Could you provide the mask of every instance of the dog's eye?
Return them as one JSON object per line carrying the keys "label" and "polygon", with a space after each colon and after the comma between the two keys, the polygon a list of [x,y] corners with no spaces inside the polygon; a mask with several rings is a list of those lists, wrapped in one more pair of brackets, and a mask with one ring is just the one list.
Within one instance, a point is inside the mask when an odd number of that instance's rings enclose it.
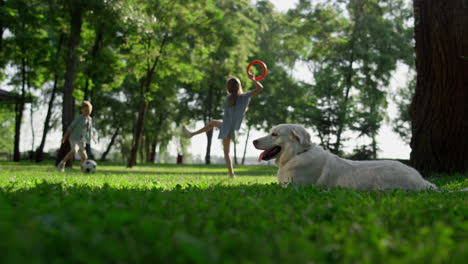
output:
{"label": "dog's eye", "polygon": [[272,132],[271,136],[275,137],[279,135],[277,133],[273,133]]}

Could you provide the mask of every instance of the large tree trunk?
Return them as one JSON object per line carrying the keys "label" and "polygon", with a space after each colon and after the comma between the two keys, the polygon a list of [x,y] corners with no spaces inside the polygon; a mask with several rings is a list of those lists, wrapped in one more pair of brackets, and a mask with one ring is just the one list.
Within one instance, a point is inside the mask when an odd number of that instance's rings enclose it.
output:
{"label": "large tree trunk", "polygon": [[26,62],[25,58],[22,58],[21,73],[22,83],[21,94],[19,99],[16,103],[15,108],[15,129],[14,146],[14,150],[13,161],[20,161],[21,157],[20,156],[20,139],[21,125],[23,116],[23,112],[25,103],[26,78]]}
{"label": "large tree trunk", "polygon": [[62,132],[65,133],[67,127],[73,120],[74,115],[73,108],[73,104],[74,100],[73,96],[74,82],[77,70],[77,65],[78,53],[77,49],[79,45],[81,37],[82,15],[82,10],[76,7],[71,13],[71,18],[70,25],[71,29],[69,38],[68,42],[68,46],[66,62],[66,69],[64,86],[63,105],[62,128]]}
{"label": "large tree trunk", "polygon": [[[64,86],[62,114],[62,135],[66,132],[68,125],[73,121],[74,113],[73,109],[74,107],[74,100],[73,96],[74,82],[77,70],[78,52],[77,48],[78,48],[81,38],[82,15],[82,11],[80,7],[76,7],[71,10],[70,30],[70,34],[67,47],[66,68]],[[68,145],[67,143],[61,145],[58,157],[56,162],[61,161],[66,153],[64,150]],[[71,160],[67,163],[67,167],[71,167]]]}
{"label": "large tree trunk", "polygon": [[110,151],[112,147],[115,142],[116,137],[119,135],[120,129],[119,127],[118,127],[112,136],[110,143],[109,142],[108,146],[105,151],[102,155],[100,160],[103,161],[105,161],[107,156]]}
{"label": "large tree trunk", "polygon": [[[39,162],[43,160],[43,152],[46,140],[46,138],[50,128],[50,121],[52,114],[53,102],[54,104],[55,97],[57,90],[58,80],[59,76],[57,68],[58,67],[54,68],[54,79],[52,91],[50,99],[48,105],[46,116],[44,123],[43,132],[40,144],[36,150],[36,153],[35,158],[36,162]],[[58,41],[57,45],[57,51],[55,55],[55,63],[57,63],[59,58],[63,40],[64,36],[61,34]]]}
{"label": "large tree trunk", "polygon": [[426,175],[431,172],[444,173],[466,173],[468,169],[468,51],[468,1],[450,0],[446,1],[430,0],[414,0],[416,55],[417,84],[410,110],[410,116],[412,123],[411,162],[414,167]]}

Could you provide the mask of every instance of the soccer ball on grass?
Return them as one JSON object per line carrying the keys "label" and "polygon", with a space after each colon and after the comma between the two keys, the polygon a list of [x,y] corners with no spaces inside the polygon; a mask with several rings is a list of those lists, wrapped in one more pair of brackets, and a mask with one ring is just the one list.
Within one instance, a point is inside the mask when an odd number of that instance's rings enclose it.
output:
{"label": "soccer ball on grass", "polygon": [[81,168],[82,172],[87,173],[95,173],[97,168],[97,163],[93,160],[86,160],[83,164]]}

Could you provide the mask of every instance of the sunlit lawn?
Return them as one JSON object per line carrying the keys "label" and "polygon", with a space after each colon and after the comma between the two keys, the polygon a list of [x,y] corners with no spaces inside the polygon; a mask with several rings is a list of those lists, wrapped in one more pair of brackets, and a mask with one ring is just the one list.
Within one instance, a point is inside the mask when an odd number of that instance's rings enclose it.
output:
{"label": "sunlit lawn", "polygon": [[100,164],[96,174],[83,174],[75,168],[64,173],[57,172],[51,164],[15,163],[0,162],[0,263],[236,263],[240,262],[261,263],[312,263],[319,262],[378,263],[463,263],[468,257],[468,193],[455,190],[468,187],[467,177],[459,175],[441,179],[437,178],[429,179],[443,188],[456,191],[450,192],[355,191],[342,189],[325,189],[312,186],[281,188],[276,183],[276,167],[244,166],[236,169],[237,178],[229,180],[225,166],[185,165],[143,165],[127,170],[123,164]]}

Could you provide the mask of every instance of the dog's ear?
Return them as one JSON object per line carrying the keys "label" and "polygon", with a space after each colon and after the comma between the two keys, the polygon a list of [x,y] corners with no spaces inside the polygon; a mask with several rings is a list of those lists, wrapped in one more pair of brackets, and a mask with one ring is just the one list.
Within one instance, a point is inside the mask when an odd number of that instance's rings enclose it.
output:
{"label": "dog's ear", "polygon": [[291,131],[291,137],[295,140],[301,145],[306,148],[310,148],[312,144],[311,141],[309,133],[303,129],[298,130],[298,129],[293,128]]}

